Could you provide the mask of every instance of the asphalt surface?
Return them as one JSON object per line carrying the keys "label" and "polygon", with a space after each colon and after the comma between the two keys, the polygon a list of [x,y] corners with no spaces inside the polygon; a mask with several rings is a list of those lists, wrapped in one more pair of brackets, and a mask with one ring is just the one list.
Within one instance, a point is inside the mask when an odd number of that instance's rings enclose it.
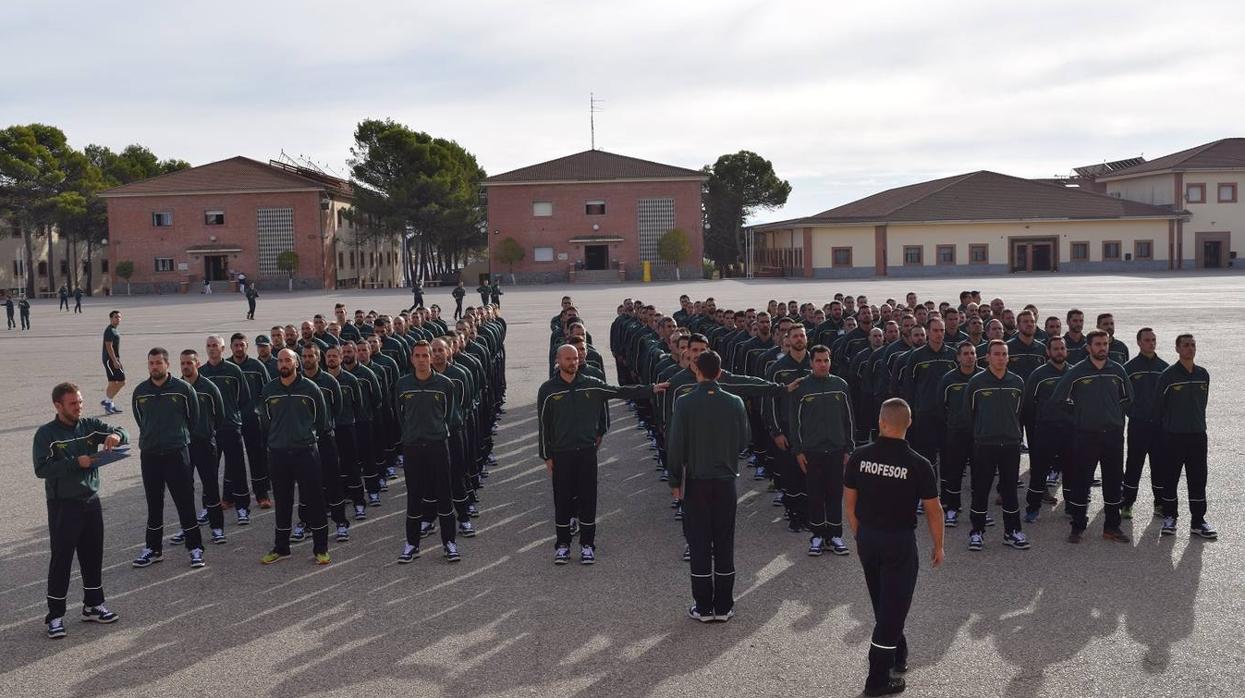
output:
{"label": "asphalt surface", "polygon": [[[296,547],[294,559],[267,568],[257,562],[272,544],[272,512],[256,512],[251,526],[239,529],[227,513],[228,545],[207,547],[207,568],[190,570],[183,548],[167,544],[165,562],[139,571],[128,564],[141,546],[145,509],[136,457],[103,472],[105,595],[122,620],[106,627],[68,621],[68,638],[50,642],[42,626],[48,549],[43,484],[33,476],[29,453],[35,428],[51,418],[50,387],[66,378],[83,385],[87,414],[98,414],[104,383],[98,352],[108,309],[122,309],[122,355],[130,377],[122,401],[144,375],[147,348],[202,348],[207,333],[257,332],[331,311],[334,302],[391,312],[410,303],[403,291],[264,294],[256,321],[244,321],[244,300],[234,295],[86,298],[82,316],[56,312],[54,299],[34,305],[33,332],[0,331],[0,663],[0,694],[5,696],[394,694],[417,695],[858,695],[863,684],[872,616],[857,557],[806,557],[807,535],[790,534],[760,483],[741,478],[737,536],[737,615],[730,623],[702,625],[684,617],[691,591],[679,531],[646,444],[625,404],[612,404],[613,428],[601,451],[598,562],[594,567],[552,565],[552,491],[535,450],[534,396],[547,371],[548,322],[564,293],[571,293],[608,361],[607,326],[623,296],[640,297],[671,313],[681,292],[716,298],[720,307],[762,306],[770,298],[827,301],[835,291],[867,294],[874,302],[915,289],[922,298],[954,300],[962,287],[1004,297],[1014,309],[1032,301],[1046,314],[1111,311],[1126,342],[1142,324],[1156,328],[1161,355],[1172,361],[1174,335],[1189,329],[1198,335],[1201,363],[1211,371],[1209,518],[1222,533],[1217,542],[1189,538],[1186,515],[1177,536],[1162,538],[1142,499],[1130,546],[1089,538],[1080,547],[1065,544],[1066,522],[1056,511],[1026,529],[1035,545],[1024,553],[1003,547],[1001,526],[990,530],[983,553],[966,551],[967,527],[949,530],[945,566],[928,567],[928,533],[918,529],[923,565],[908,626],[911,695],[1245,695],[1245,547],[1242,404],[1234,395],[1245,382],[1236,352],[1245,323],[1245,275],[1171,275],[1144,276],[1025,276],[946,280],[812,282],[730,281],[625,286],[506,288],[509,394],[495,449],[499,462],[483,489],[478,537],[460,540],[464,560],[450,565],[429,544],[416,564],[399,566],[405,489],[400,479],[346,544],[331,543],[332,565],[313,566],[308,542]],[[80,584],[76,572],[69,593],[69,619],[79,612]],[[1101,497],[1095,489],[1090,532],[1101,530]],[[429,289],[428,300],[452,307],[447,290]],[[109,420],[136,433],[130,411]],[[165,526],[175,522],[170,501]]]}

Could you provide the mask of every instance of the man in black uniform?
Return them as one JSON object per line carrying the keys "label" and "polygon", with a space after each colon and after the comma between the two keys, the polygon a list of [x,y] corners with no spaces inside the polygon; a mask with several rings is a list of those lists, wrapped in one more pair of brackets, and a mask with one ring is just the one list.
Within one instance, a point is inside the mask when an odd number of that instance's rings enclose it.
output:
{"label": "man in black uniform", "polygon": [[1164,482],[1162,535],[1175,535],[1178,500],[1177,492],[1181,470],[1185,472],[1191,518],[1191,534],[1208,539],[1217,539],[1217,531],[1206,521],[1207,441],[1205,416],[1210,380],[1208,370],[1195,364],[1196,342],[1192,334],[1180,334],[1175,341],[1180,360],[1166,369],[1160,377],[1158,388],[1158,413],[1163,432],[1164,456]]}
{"label": "man in black uniform", "polygon": [[1000,340],[991,340],[988,351],[988,368],[969,380],[965,388],[964,408],[966,420],[972,425],[974,448],[972,458],[972,505],[970,511],[972,527],[969,538],[969,551],[980,551],[983,547],[990,491],[997,471],[1004,517],[1004,545],[1023,551],[1031,546],[1022,531],[1016,490],[1019,472],[1021,433],[1020,414],[1025,385],[1021,378],[1007,369],[1009,363],[1008,344]]}
{"label": "man in black uniform", "polygon": [[73,557],[77,555],[83,586],[83,610],[81,616],[84,621],[110,623],[118,619],[118,615],[106,607],[102,586],[102,564],[104,537],[102,511],[98,494],[100,478],[93,459],[98,447],[107,451],[129,441],[124,429],[106,424],[96,419],[80,417],[83,400],[77,385],[62,382],[51,391],[57,417],[38,429],[32,442],[35,475],[45,481],[51,549],[47,588],[47,613],[44,620],[49,638],[57,639],[65,636],[64,618]]}
{"label": "man in black uniform", "polygon": [[848,461],[844,476],[845,513],[856,536],[857,547],[869,591],[875,618],[869,653],[869,672],[864,691],[870,697],[902,692],[907,684],[899,674],[907,671],[908,646],[903,630],[915,587],[919,565],[914,529],[916,525],[916,502],[922,501],[933,545],[931,563],[937,568],[943,561],[943,517],[938,498],[937,478],[931,464],[908,446],[904,436],[911,423],[911,410],[902,399],[892,398],[882,404],[879,416],[879,437],[877,441],[857,449]]}
{"label": "man in black uniform", "polygon": [[7,326],[9,330],[16,328],[17,325],[14,318],[15,305],[12,297],[5,293],[4,304],[6,312]]}
{"label": "man in black uniform", "polygon": [[713,351],[700,353],[693,364],[698,386],[675,403],[667,443],[672,494],[676,500],[682,499],[685,507],[685,529],[690,551],[693,603],[687,611],[689,617],[703,622],[728,620],[734,615],[734,537],[737,503],[735,481],[738,476],[737,455],[749,442],[749,421],[741,399],[721,389],[716,382],[721,370],[721,358]]}
{"label": "man in black uniform", "polygon": [[801,472],[806,475],[808,495],[807,521],[812,534],[808,550],[809,556],[820,556],[827,544],[834,555],[848,555],[848,549],[842,538],[842,479],[843,467],[853,446],[854,427],[849,386],[841,377],[831,375],[831,350],[823,344],[811,348],[811,374],[801,379],[798,387],[786,397],[791,451]]}
{"label": "man in black uniform", "polygon": [[454,319],[456,320],[462,317],[463,312],[462,303],[466,293],[465,289],[461,280],[460,279],[456,286],[452,291],[452,296],[455,301],[455,306]]}
{"label": "man in black uniform", "polygon": [[1137,499],[1142,468],[1148,456],[1150,463],[1150,481],[1154,502],[1154,516],[1160,516],[1163,485],[1158,466],[1161,430],[1157,415],[1158,380],[1169,364],[1156,354],[1157,337],[1153,330],[1147,326],[1137,332],[1138,355],[1123,365],[1130,381],[1134,398],[1128,413],[1127,440],[1127,452],[1122,493],[1121,519],[1131,519],[1133,506]]}
{"label": "man in black uniform", "polygon": [[1037,523],[1042,503],[1056,504],[1057,500],[1048,490],[1056,485],[1060,473],[1071,465],[1072,441],[1066,437],[1073,431],[1073,423],[1067,411],[1050,399],[1059,381],[1068,369],[1066,343],[1062,336],[1055,334],[1048,339],[1046,346],[1048,362],[1033,371],[1026,380],[1024,396],[1022,400],[1022,422],[1028,427],[1032,427],[1029,460],[1030,464],[1025,523]]}

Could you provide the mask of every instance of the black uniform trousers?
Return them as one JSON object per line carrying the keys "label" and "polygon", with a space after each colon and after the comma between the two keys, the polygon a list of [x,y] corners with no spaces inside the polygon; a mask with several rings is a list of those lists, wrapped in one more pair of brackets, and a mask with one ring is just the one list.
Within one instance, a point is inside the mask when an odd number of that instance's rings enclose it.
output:
{"label": "black uniform trousers", "polygon": [[970,516],[973,532],[983,533],[986,525],[991,486],[997,471],[999,481],[999,487],[1003,502],[1004,531],[1010,533],[1021,530],[1017,489],[1019,473],[1020,444],[997,445],[976,443],[974,447],[972,466],[972,501]]}
{"label": "black uniform trousers", "polygon": [[14,318],[14,312],[11,310],[7,310],[6,314],[7,322],[7,329],[14,329],[17,325]]}
{"label": "black uniform trousers", "polygon": [[59,298],[58,310],[62,309],[66,311],[70,310],[67,296],[63,296]]}
{"label": "black uniform trousers", "polygon": [[895,665],[906,661],[908,649],[903,630],[914,592],[919,568],[919,561],[914,532],[910,529],[888,530],[872,528],[861,524],[856,537],[858,554],[863,568],[875,618],[869,653],[869,673],[865,687],[872,688],[885,686]]}
{"label": "black uniform trousers", "polygon": [[250,509],[250,492],[244,458],[243,438],[241,428],[227,423],[216,431],[216,445],[225,462],[222,495],[223,499],[240,509]]}
{"label": "black uniform trousers", "polygon": [[1164,446],[1162,458],[1164,488],[1162,502],[1164,516],[1177,517],[1178,511],[1177,491],[1182,468],[1186,479],[1192,527],[1197,527],[1204,523],[1207,508],[1206,489],[1208,474],[1208,454],[1207,435],[1203,433],[1179,433],[1165,432],[1161,438]]}
{"label": "black uniform trousers", "polygon": [[264,436],[257,416],[251,410],[243,413],[242,435],[246,456],[250,470],[250,484],[256,498],[261,499],[267,498],[270,490],[270,481],[268,469],[267,453],[264,441]]}
{"label": "black uniform trousers", "polygon": [[290,539],[295,487],[298,491],[300,501],[307,506],[305,512],[300,511],[300,518],[305,521],[312,534],[314,553],[323,553],[328,551],[328,537],[319,449],[314,446],[286,449],[269,449],[268,458],[275,502],[275,525],[274,552],[285,555],[290,554]]}
{"label": "black uniform trousers", "polygon": [[461,318],[463,314],[463,306],[462,308],[463,298],[455,298],[455,304],[454,319],[457,320]]}
{"label": "black uniform trousers", "polygon": [[418,546],[420,539],[420,525],[425,498],[435,502],[436,512],[440,522],[440,536],[443,544],[455,541],[456,525],[451,498],[451,473],[449,447],[446,439],[433,441],[417,441],[403,444],[404,467],[407,490],[407,501],[405,530],[407,544]]}
{"label": "black uniform trousers", "polygon": [[209,527],[213,529],[224,529],[224,520],[220,497],[219,468],[219,457],[213,440],[192,437],[189,447],[189,457],[194,471],[198,474],[202,489],[201,504],[207,512]]}
{"label": "black uniform trousers", "polygon": [[800,469],[789,444],[787,449],[778,448],[775,444],[772,452],[774,456],[774,471],[781,485],[783,504],[790,520],[802,525],[808,520],[808,484],[804,472]]}
{"label": "black uniform trousers", "polygon": [[335,431],[335,435],[338,457],[341,487],[346,498],[356,506],[365,506],[366,502],[362,480],[358,454],[356,428],[355,424],[337,424]]}
{"label": "black uniform trousers", "polygon": [[1127,451],[1122,489],[1123,505],[1131,507],[1137,500],[1142,469],[1148,456],[1150,467],[1150,482],[1155,504],[1160,505],[1164,486],[1161,470],[1162,448],[1161,444],[1162,432],[1160,425],[1156,423],[1130,419],[1127,425]]}
{"label": "black uniform trousers", "polygon": [[21,330],[30,330],[30,317],[29,312],[21,312],[20,315]]}
{"label": "black uniform trousers", "polygon": [[1073,467],[1066,469],[1064,475],[1066,482],[1067,511],[1072,515],[1072,531],[1084,531],[1088,524],[1087,512],[1091,483],[1096,467],[1101,463],[1102,473],[1102,492],[1105,516],[1104,530],[1118,529],[1120,524],[1121,486],[1123,464],[1124,438],[1123,429],[1099,432],[1076,430],[1073,437],[1074,450]]}
{"label": "black uniform trousers", "polygon": [[449,443],[451,460],[451,497],[453,507],[457,515],[458,521],[467,521],[471,518],[467,512],[467,507],[470,502],[467,484],[467,478],[468,458],[474,463],[474,458],[467,450],[465,435],[461,429],[450,433]]}
{"label": "black uniform trousers", "polygon": [[379,485],[379,469],[374,455],[376,443],[375,426],[378,422],[371,420],[357,420],[355,424],[355,432],[357,456],[360,465],[362,482],[368,494],[376,494],[380,492]]}
{"label": "black uniform trousers", "polygon": [[908,436],[912,448],[929,461],[935,468],[935,473],[940,472],[939,463],[940,448],[944,426],[943,420],[936,416],[927,413],[915,415]]}
{"label": "black uniform trousers", "polygon": [[104,531],[100,499],[96,498],[89,501],[53,499],[47,502],[51,552],[48,571],[47,594],[48,611],[44,623],[64,616],[73,560],[76,553],[82,580],[84,605],[93,606],[105,603],[102,588],[102,566]]}
{"label": "black uniform trousers", "polygon": [[733,590],[735,579],[734,554],[737,498],[735,479],[692,479],[683,482],[683,492],[685,532],[690,553],[690,565],[692,592],[697,610],[701,615],[724,615],[734,608]]}
{"label": "black uniform trousers", "polygon": [[573,516],[579,518],[580,545],[595,547],[598,466],[596,446],[552,453],[553,466],[552,481],[554,496],[556,547],[570,546],[572,540],[570,521]]}
{"label": "black uniform trousers", "polygon": [[252,297],[248,297],[247,302],[248,306],[247,319],[254,319],[256,308],[256,299]]}
{"label": "black uniform trousers", "polygon": [[[1026,495],[1026,512],[1036,512],[1040,510],[1043,498],[1046,493],[1046,478],[1050,472],[1064,472],[1072,470],[1073,456],[1074,452],[1073,443],[1068,437],[1068,425],[1052,422],[1037,422],[1031,433],[1029,443],[1030,452],[1029,457],[1030,465],[1028,485]],[[1067,477],[1062,480],[1065,503],[1068,499],[1069,485]]]}
{"label": "black uniform trousers", "polygon": [[[318,437],[317,448],[320,458],[323,504],[333,522],[338,525],[348,526],[349,524],[344,512],[345,498],[342,491],[339,455],[334,432],[330,431]],[[304,498],[310,498],[312,493],[300,491],[298,510],[300,521],[305,522],[309,511],[308,504]]]}
{"label": "black uniform trousers", "polygon": [[193,476],[187,447],[157,453],[145,449],[140,452],[140,470],[148,508],[145,541],[146,547],[154,551],[162,551],[163,532],[164,493],[167,489],[172,498],[177,513],[180,526],[185,535],[185,545],[187,550],[203,547],[193,502]]}
{"label": "black uniform trousers", "polygon": [[944,510],[960,512],[962,506],[962,489],[964,474],[972,459],[973,443],[971,430],[956,430],[948,433],[942,441],[939,453],[939,472],[941,479],[941,504]]}
{"label": "black uniform trousers", "polygon": [[842,536],[842,506],[844,463],[844,451],[836,450],[831,452],[818,451],[806,452],[808,500],[808,525],[813,534],[824,539]]}

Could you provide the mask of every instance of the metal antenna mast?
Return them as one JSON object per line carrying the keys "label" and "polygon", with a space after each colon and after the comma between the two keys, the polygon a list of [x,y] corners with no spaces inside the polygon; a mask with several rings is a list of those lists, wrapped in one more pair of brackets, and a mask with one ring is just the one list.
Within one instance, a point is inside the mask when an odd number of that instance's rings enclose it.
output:
{"label": "metal antenna mast", "polygon": [[597,106],[605,100],[599,100],[595,98],[593,93],[590,92],[590,129],[591,149],[595,151],[595,114],[604,110]]}

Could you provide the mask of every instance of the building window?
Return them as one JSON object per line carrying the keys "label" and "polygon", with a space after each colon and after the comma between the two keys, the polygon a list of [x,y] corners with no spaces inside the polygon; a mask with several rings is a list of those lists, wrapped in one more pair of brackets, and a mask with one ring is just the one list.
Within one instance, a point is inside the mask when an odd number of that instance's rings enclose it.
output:
{"label": "building window", "polygon": [[845,267],[849,267],[853,266],[852,257],[852,247],[834,247],[832,250],[832,265],[834,268]]}
{"label": "building window", "polygon": [[340,269],[345,268],[345,260],[343,252],[338,252],[338,268]]}
{"label": "building window", "polygon": [[552,262],[554,258],[553,247],[537,247],[533,249],[533,261],[538,262]]}
{"label": "building window", "polygon": [[1202,183],[1187,184],[1185,196],[1186,203],[1205,203],[1206,199],[1205,191],[1206,185]]}
{"label": "building window", "polygon": [[553,206],[552,202],[546,201],[535,201],[532,206],[533,208],[533,217],[548,217],[553,215]]}
{"label": "building window", "polygon": [[152,223],[153,227],[168,227],[172,225],[172,216],[171,212],[152,212]]}
{"label": "building window", "polygon": [[1134,259],[1139,260],[1149,260],[1153,259],[1153,244],[1152,240],[1139,240],[1134,242]]}
{"label": "building window", "polygon": [[905,266],[918,266],[923,265],[923,246],[903,246],[903,258]]}
{"label": "building window", "polygon": [[210,210],[204,212],[204,224],[210,226],[224,225],[225,221],[225,215],[223,211],[215,210]]}
{"label": "building window", "polygon": [[350,268],[354,268],[356,264],[356,254],[353,250],[349,254],[349,264]]}
{"label": "building window", "polygon": [[595,201],[588,201],[585,205],[585,215],[605,215],[605,202],[600,200]]}
{"label": "building window", "polygon": [[1087,261],[1089,258],[1089,242],[1073,242],[1071,245],[1071,259],[1074,261]]}
{"label": "building window", "polygon": [[1118,241],[1104,241],[1102,244],[1102,255],[1103,261],[1119,260],[1121,256],[1121,243]]}
{"label": "building window", "polygon": [[1218,203],[1233,203],[1237,202],[1237,183],[1222,183],[1218,185],[1217,192],[1218,190],[1217,199]]}
{"label": "building window", "polygon": [[173,258],[156,257],[154,261],[155,272],[170,272],[174,270]]}
{"label": "building window", "polygon": [[989,260],[988,244],[969,244],[969,251],[970,263],[975,264],[987,264]]}
{"label": "building window", "polygon": [[936,265],[956,265],[956,247],[953,245],[938,245],[936,248]]}
{"label": "building window", "polygon": [[673,198],[645,198],[637,200],[637,229],[640,261],[661,262],[659,251],[660,239],[675,226],[675,203]]}
{"label": "building window", "polygon": [[278,263],[279,256],[282,252],[294,249],[294,208],[257,208],[258,267],[260,275],[273,275],[281,273]]}

